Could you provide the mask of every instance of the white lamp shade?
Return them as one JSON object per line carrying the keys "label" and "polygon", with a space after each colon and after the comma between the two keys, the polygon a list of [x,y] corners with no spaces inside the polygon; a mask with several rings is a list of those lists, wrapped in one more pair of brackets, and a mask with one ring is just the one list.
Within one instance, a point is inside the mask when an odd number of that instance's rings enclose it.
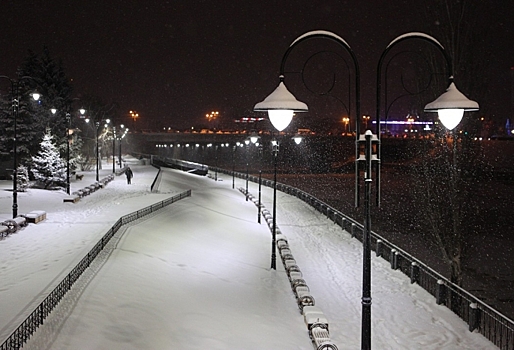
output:
{"label": "white lamp shade", "polygon": [[306,104],[296,99],[288,90],[282,80],[276,89],[267,97],[261,102],[257,103],[254,107],[254,111],[259,111],[268,112],[272,124],[278,131],[282,131],[288,126],[292,119],[294,112],[305,112],[309,110]]}
{"label": "white lamp shade", "polygon": [[448,129],[451,130],[455,128],[461,121],[464,111],[477,111],[479,107],[478,103],[469,99],[457,89],[453,81],[449,86],[445,93],[432,102],[425,106],[425,112],[438,112],[441,123]]}
{"label": "white lamp shade", "polygon": [[269,118],[273,126],[279,131],[281,131],[285,129],[290,123],[292,119],[294,114],[293,110],[268,110],[268,112]]}

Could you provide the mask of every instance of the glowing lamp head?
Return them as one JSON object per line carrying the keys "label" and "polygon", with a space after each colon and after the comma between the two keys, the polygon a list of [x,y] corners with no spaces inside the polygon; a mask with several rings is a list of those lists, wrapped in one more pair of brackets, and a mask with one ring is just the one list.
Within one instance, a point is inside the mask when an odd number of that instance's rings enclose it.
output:
{"label": "glowing lamp head", "polygon": [[306,104],[297,100],[287,89],[283,81],[284,77],[281,75],[279,85],[272,93],[261,102],[257,103],[254,107],[254,111],[263,111],[268,113],[270,120],[274,127],[279,131],[284,130],[290,123],[295,112],[305,112],[309,110]]}
{"label": "glowing lamp head", "polygon": [[37,92],[35,92],[31,94],[31,95],[34,100],[34,101],[38,101],[40,98],[41,96],[42,95]]}
{"label": "glowing lamp head", "polygon": [[296,134],[293,138],[294,142],[298,145],[302,142],[303,138],[300,134]]}
{"label": "glowing lamp head", "polygon": [[448,130],[452,130],[461,122],[464,111],[477,111],[479,107],[478,103],[469,99],[458,90],[452,81],[445,93],[432,102],[425,106],[425,112],[438,112],[438,115],[441,122]]}
{"label": "glowing lamp head", "polygon": [[441,123],[449,130],[453,130],[459,124],[463,117],[464,111],[464,109],[442,109],[438,110],[438,116]]}
{"label": "glowing lamp head", "polygon": [[289,110],[283,109],[285,110],[268,110],[268,113],[270,121],[275,128],[276,130],[281,131],[285,129],[290,123],[292,120],[294,114],[294,110]]}

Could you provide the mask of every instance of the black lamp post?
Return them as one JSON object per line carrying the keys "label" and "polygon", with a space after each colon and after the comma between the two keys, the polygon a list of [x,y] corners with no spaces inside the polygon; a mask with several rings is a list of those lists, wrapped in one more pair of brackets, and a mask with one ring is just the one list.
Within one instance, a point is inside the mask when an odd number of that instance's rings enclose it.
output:
{"label": "black lamp post", "polygon": [[[96,131],[95,129],[96,143],[96,180],[98,183],[99,179],[99,171],[101,159],[100,156],[99,135],[100,126],[101,122],[105,122],[104,127],[107,127],[110,122],[110,119],[106,119],[104,120],[100,119],[96,121],[95,120],[95,125]],[[85,121],[88,122],[88,120]]]}
{"label": "black lamp post", "polygon": [[248,201],[248,187],[249,169],[249,151],[250,139],[245,139],[244,144],[245,142],[246,148],[246,193],[246,201]]}
{"label": "black lamp post", "polygon": [[215,149],[215,179],[213,180],[217,181],[218,169],[218,145],[216,144],[214,145]]}
{"label": "black lamp post", "polygon": [[99,131],[100,121],[96,121],[95,124],[96,129],[95,130],[96,148],[96,180],[98,183],[99,179],[99,153],[100,155],[99,148]]}
{"label": "black lamp post", "polygon": [[122,140],[126,135],[129,130],[129,129],[124,126],[124,124],[121,124],[120,127],[120,131],[123,130],[121,131],[123,132],[118,132],[117,137],[119,145],[118,144],[119,149],[118,158],[119,164],[119,168],[122,168]]}
{"label": "black lamp post", "polygon": [[[19,80],[14,80],[1,74],[0,78],[9,80],[11,87],[12,110],[13,124],[13,189],[12,212],[13,218],[17,218],[18,214],[17,189],[18,174],[17,169],[18,165],[17,152],[17,122],[19,111],[19,85],[21,81],[26,80],[33,80],[33,78],[28,76],[24,76],[18,79]],[[35,101],[39,100],[41,95],[36,92],[31,94]]]}
{"label": "black lamp post", "polygon": [[[419,39],[427,41],[437,47],[443,54],[446,60],[450,85],[447,92],[433,102],[426,105],[425,111],[430,112],[438,111],[442,123],[449,129],[455,127],[462,117],[463,112],[477,110],[479,104],[469,100],[457,90],[453,82],[453,76],[449,57],[441,44],[432,37],[423,33],[409,33],[398,37],[390,43],[380,57],[378,68],[377,93],[376,136],[368,129],[363,136],[360,132],[360,73],[358,63],[355,55],[346,41],[336,34],[325,31],[313,31],[298,37],[289,47],[283,56],[280,69],[279,86],[263,101],[255,105],[254,111],[267,111],[274,126],[280,131],[279,127],[285,128],[289,123],[294,112],[304,112],[308,110],[305,104],[297,100],[287,89],[284,84],[285,63],[290,53],[298,44],[313,38],[327,39],[335,42],[347,51],[353,61],[355,73],[355,93],[356,147],[355,153],[356,163],[355,172],[356,176],[355,197],[355,205],[359,206],[360,192],[360,176],[364,170],[365,198],[363,241],[362,323],[361,338],[361,349],[371,349],[371,205],[371,184],[373,180],[372,171],[374,166],[376,171],[377,205],[379,204],[380,156],[380,118],[381,74],[381,68],[385,57],[392,47],[407,39]],[[275,235],[273,235],[272,262],[275,249]],[[276,203],[276,197],[274,193],[274,208]],[[274,209],[273,218],[275,220],[276,213]],[[377,154],[372,154],[374,149]]]}
{"label": "black lamp post", "polygon": [[279,148],[279,144],[277,140],[272,140],[272,149],[274,168],[273,196],[273,224],[272,241],[271,264],[271,268],[276,270],[276,196],[277,168],[277,159]]}
{"label": "black lamp post", "polygon": [[113,132],[112,130],[113,137],[112,135],[113,140],[112,147],[112,159],[113,167],[112,171],[114,175],[115,171],[115,154],[116,154],[115,150],[116,132],[116,126],[113,126]]}
{"label": "black lamp post", "polygon": [[71,122],[71,116],[69,112],[66,113],[67,128],[66,132],[67,150],[67,169],[66,188],[66,192],[69,196],[70,194],[70,141],[71,134],[70,136]]}
{"label": "black lamp post", "polygon": [[[69,196],[70,194],[70,145],[72,141],[71,120],[71,114],[68,110],[66,113],[67,131],[66,129],[67,151],[67,173],[66,188],[66,192]],[[85,109],[80,108],[79,112],[82,117],[86,113]],[[52,109],[52,113],[56,114],[56,109]]]}
{"label": "black lamp post", "polygon": [[232,170],[232,187],[234,190],[235,186],[235,158],[236,150],[239,145],[239,142],[233,146],[233,151],[232,156],[233,154],[232,161],[233,159]]}

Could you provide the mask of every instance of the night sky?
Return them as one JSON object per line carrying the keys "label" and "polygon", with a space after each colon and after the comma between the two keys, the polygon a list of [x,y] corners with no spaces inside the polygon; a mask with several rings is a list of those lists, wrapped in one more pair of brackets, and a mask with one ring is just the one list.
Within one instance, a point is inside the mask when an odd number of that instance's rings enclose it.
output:
{"label": "night sky", "polygon": [[[138,110],[141,126],[154,126],[165,121],[169,126],[182,128],[197,124],[212,110],[218,110],[223,118],[233,119],[251,115],[254,104],[265,98],[277,85],[280,61],[289,44],[298,36],[310,30],[322,29],[332,31],[343,37],[356,53],[362,73],[362,114],[374,115],[376,66],[381,53],[390,41],[400,34],[411,31],[426,31],[427,26],[436,25],[438,19],[434,18],[432,23],[425,23],[427,3],[442,3],[435,0],[387,1],[340,0],[318,1],[292,1],[263,0],[255,1],[177,1],[83,0],[8,0],[2,2],[0,10],[0,74],[15,77],[16,70],[31,49],[39,54],[45,44],[53,57],[62,58],[67,76],[73,80],[74,96],[93,94],[120,105],[120,111],[127,116],[130,109]],[[488,10],[483,12],[476,24],[487,29],[487,40],[476,44],[477,54],[487,56],[491,63],[487,78],[492,83],[488,100],[479,102],[491,116],[505,120],[512,110],[509,71],[514,64],[514,25],[510,22],[514,9],[512,0],[489,0]],[[318,113],[311,107],[311,116]]]}

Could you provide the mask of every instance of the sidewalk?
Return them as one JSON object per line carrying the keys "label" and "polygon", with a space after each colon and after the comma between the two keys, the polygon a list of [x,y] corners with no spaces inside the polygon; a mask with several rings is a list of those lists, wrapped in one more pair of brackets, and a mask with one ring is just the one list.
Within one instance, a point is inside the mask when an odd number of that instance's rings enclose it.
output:
{"label": "sidewalk", "polygon": [[[167,169],[160,183],[160,194],[148,194],[151,175],[147,184],[140,183],[148,171],[155,175],[158,170],[134,166],[134,185],[126,185],[125,179],[118,178],[102,190],[60,213],[54,212],[44,224],[32,225],[0,243],[0,258],[7,268],[0,271],[0,278],[11,282],[0,291],[1,311],[30,312],[34,303],[93,246],[112,224],[110,217],[138,209],[188,189],[192,189],[192,197],[182,200],[126,229],[114,244],[106,259],[68,296],[33,337],[26,348],[39,349],[131,349],[196,348],[221,349],[233,348],[254,349],[313,349],[281,262],[277,261],[277,271],[270,270],[271,235],[266,224],[257,225],[257,208],[236,189],[246,184],[239,178],[233,191],[231,177],[219,175],[220,181]],[[328,318],[331,338],[340,349],[358,349],[360,344],[362,245],[336,225],[296,198],[277,191],[277,225],[288,239],[293,254],[316,301]],[[434,298],[398,271],[392,271],[386,261],[372,257],[373,304],[372,311],[372,346],[376,349],[448,349],[497,349],[479,334],[468,332],[466,324],[444,306],[436,305]],[[272,188],[263,187],[263,204],[272,210]],[[11,296],[29,289],[34,300],[21,311],[20,300],[30,300],[30,296]],[[7,261],[3,255],[17,245],[17,251]],[[249,183],[249,191],[257,196],[257,184]]]}

